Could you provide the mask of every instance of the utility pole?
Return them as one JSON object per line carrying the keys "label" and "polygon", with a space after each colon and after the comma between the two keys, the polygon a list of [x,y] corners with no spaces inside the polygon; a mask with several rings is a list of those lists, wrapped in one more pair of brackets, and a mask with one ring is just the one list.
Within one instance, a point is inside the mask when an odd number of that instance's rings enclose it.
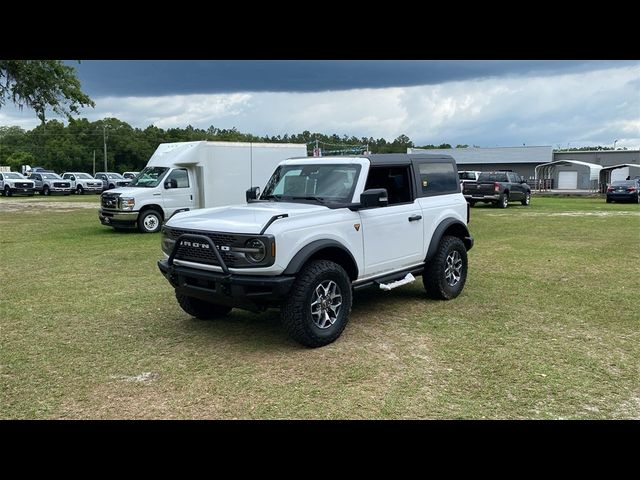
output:
{"label": "utility pole", "polygon": [[107,125],[103,124],[103,132],[104,152],[104,171],[106,172],[108,171],[107,162],[107,146],[106,139],[107,141],[106,129]]}
{"label": "utility pole", "polygon": [[96,169],[95,171],[95,166],[96,152],[94,148],[93,153],[93,175],[95,178]]}

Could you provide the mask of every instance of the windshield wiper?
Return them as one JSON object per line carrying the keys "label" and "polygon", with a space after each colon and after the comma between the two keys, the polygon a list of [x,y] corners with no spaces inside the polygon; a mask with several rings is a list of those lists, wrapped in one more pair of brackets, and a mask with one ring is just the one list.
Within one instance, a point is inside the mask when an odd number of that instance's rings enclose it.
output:
{"label": "windshield wiper", "polygon": [[278,194],[270,194],[259,198],[262,200],[272,199],[276,201],[281,201],[281,198],[282,196]]}
{"label": "windshield wiper", "polygon": [[302,200],[313,200],[317,201],[322,204],[324,204],[326,200],[322,197],[314,196],[291,196],[290,199],[295,200],[301,199]]}

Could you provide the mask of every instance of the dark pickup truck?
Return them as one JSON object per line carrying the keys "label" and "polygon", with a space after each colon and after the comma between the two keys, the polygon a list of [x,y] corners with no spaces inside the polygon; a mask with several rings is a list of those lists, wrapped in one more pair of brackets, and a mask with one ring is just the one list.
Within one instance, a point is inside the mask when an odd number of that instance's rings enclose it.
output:
{"label": "dark pickup truck", "polygon": [[476,202],[492,203],[501,208],[506,208],[509,201],[520,201],[522,205],[528,206],[530,204],[531,190],[524,179],[515,172],[481,172],[476,182],[465,182],[463,185],[463,194],[469,205],[473,207]]}

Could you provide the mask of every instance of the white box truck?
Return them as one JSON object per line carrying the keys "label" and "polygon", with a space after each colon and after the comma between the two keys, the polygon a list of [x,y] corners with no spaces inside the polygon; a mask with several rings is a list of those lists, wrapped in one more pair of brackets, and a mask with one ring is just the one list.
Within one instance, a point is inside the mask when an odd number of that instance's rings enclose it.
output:
{"label": "white box truck", "polygon": [[99,219],[102,224],[117,228],[136,228],[145,233],[151,233],[159,231],[163,222],[176,213],[197,209],[245,203],[245,191],[255,185],[265,186],[278,163],[289,158],[307,156],[306,144],[253,143],[196,141],[160,144],[146,166],[129,186],[108,190],[101,195],[101,207],[99,211]]}

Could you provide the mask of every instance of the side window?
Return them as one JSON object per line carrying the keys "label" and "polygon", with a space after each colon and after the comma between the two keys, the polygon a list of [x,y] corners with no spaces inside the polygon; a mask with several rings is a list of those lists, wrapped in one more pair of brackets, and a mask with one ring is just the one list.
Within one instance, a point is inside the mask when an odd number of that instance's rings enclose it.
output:
{"label": "side window", "polygon": [[186,169],[176,169],[171,172],[166,181],[169,181],[173,179],[177,180],[177,188],[188,188],[189,184],[188,173]]}
{"label": "side window", "polygon": [[389,205],[411,202],[412,200],[409,166],[391,167],[374,167],[372,166],[369,171],[365,189],[384,188],[388,191],[388,200]]}
{"label": "side window", "polygon": [[427,196],[454,193],[460,191],[460,185],[453,163],[449,162],[438,162],[426,163],[418,163],[420,188],[423,196]]}
{"label": "side window", "polygon": [[515,173],[508,172],[507,174],[508,176],[508,181],[512,183],[517,183],[517,177]]}
{"label": "side window", "polygon": [[3,176],[4,175],[0,174],[0,181],[3,181]]}

